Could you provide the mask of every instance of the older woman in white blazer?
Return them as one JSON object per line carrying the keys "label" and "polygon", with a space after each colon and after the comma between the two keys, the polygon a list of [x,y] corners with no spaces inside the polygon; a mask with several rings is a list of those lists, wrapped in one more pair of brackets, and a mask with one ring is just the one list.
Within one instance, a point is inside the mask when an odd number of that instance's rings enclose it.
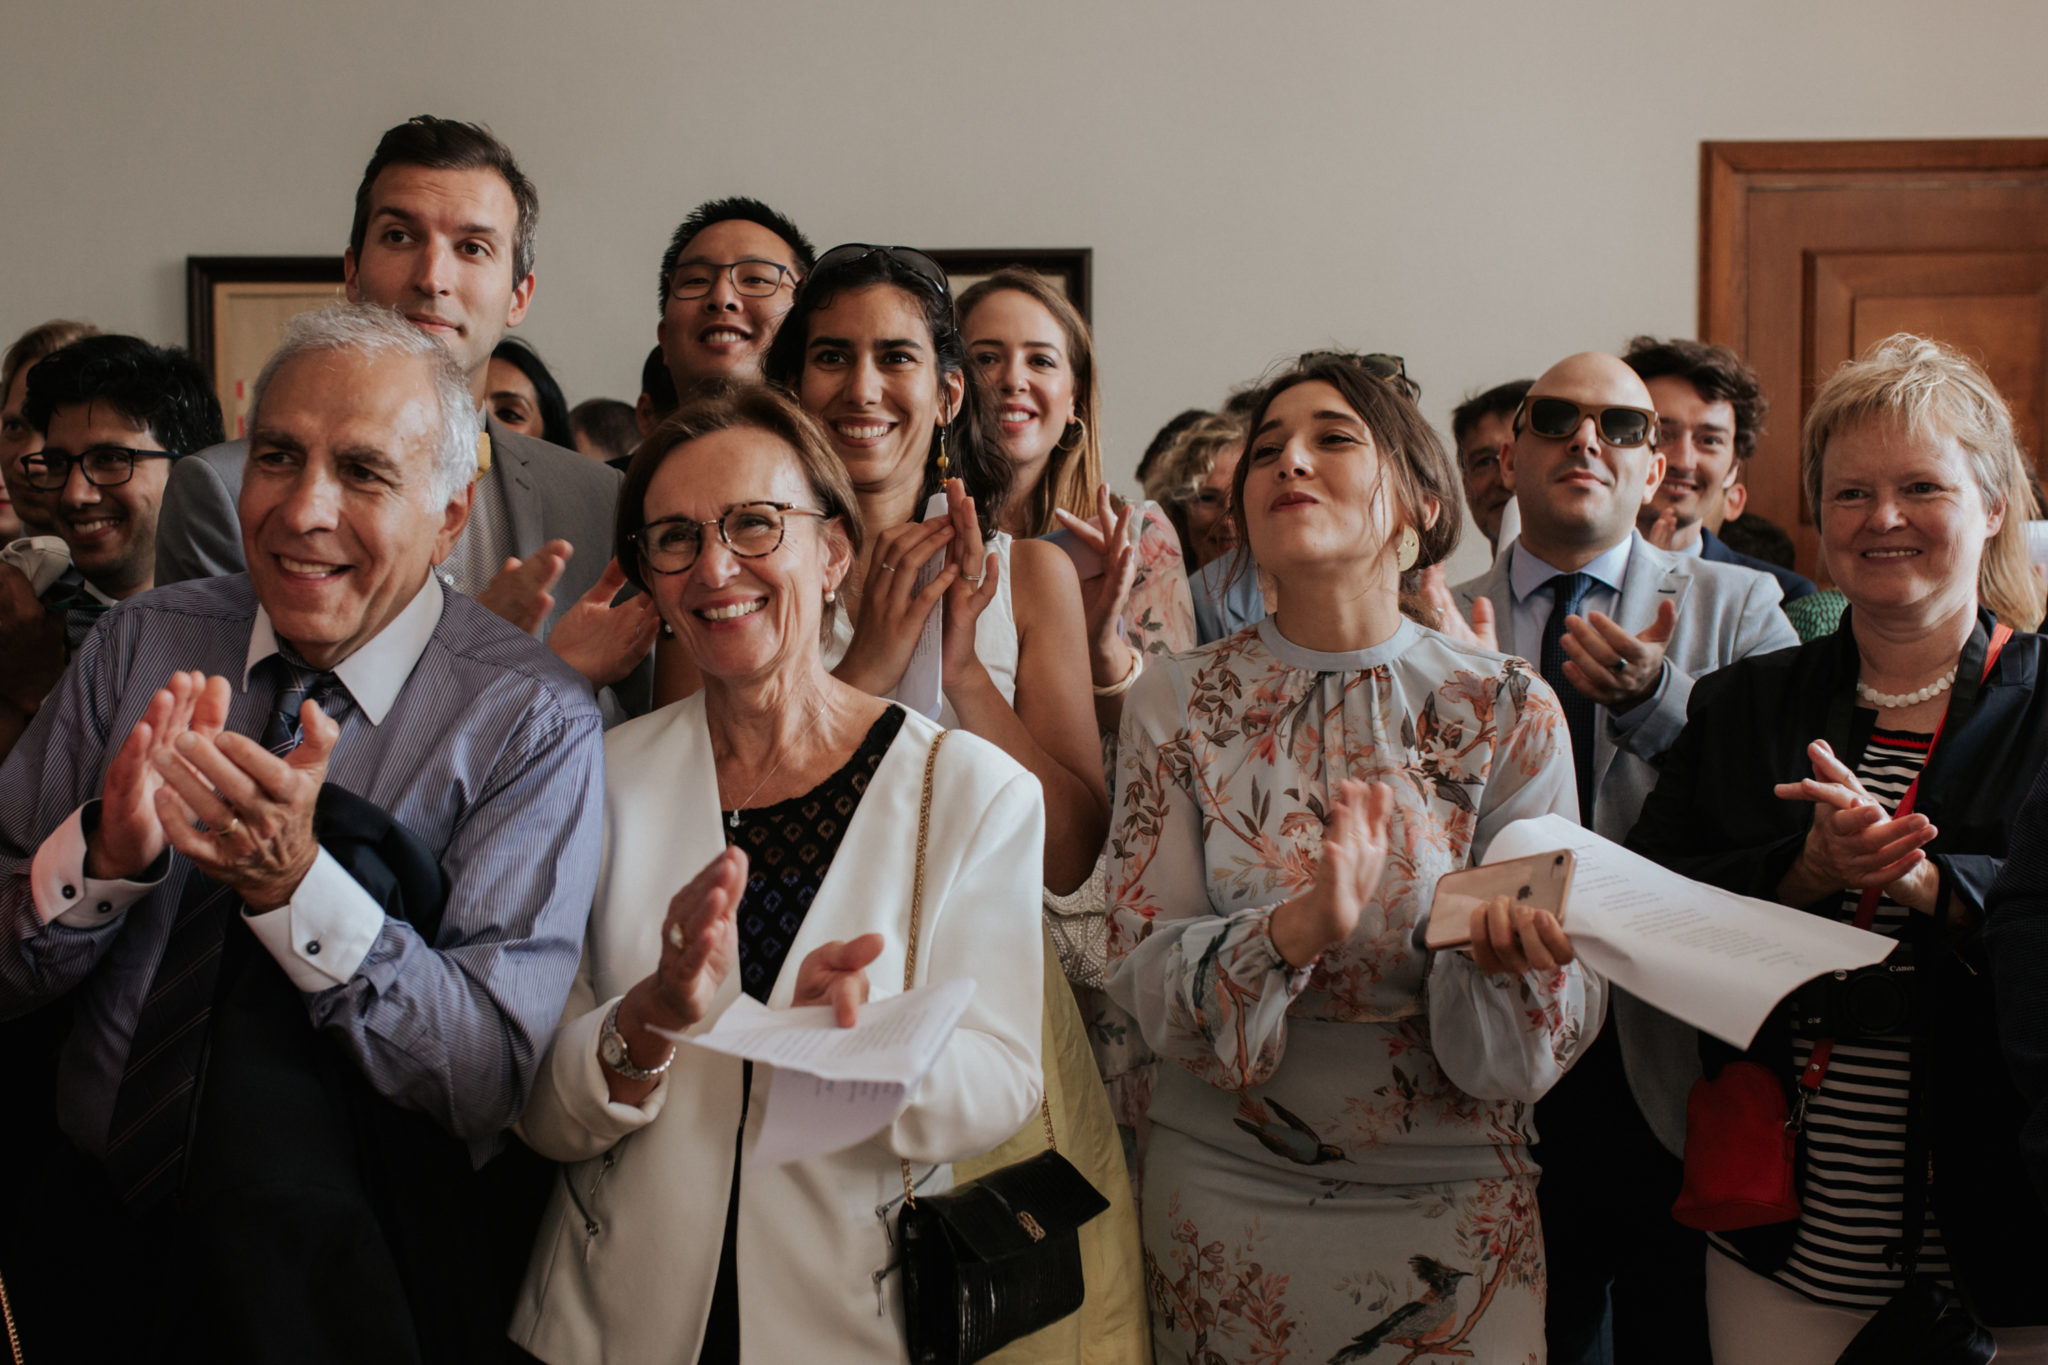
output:
{"label": "older woman in white blazer", "polygon": [[606,856],[579,974],[519,1131],[564,1168],[538,1240],[511,1335],[544,1362],[889,1361],[907,1359],[892,1234],[907,1160],[922,1193],[951,1186],[950,1163],[988,1150],[1017,1130],[1039,1105],[1041,937],[1037,917],[1045,816],[1036,780],[993,745],[964,732],[951,735],[936,761],[915,978],[921,984],[968,976],[978,987],[956,1032],[908,1107],[874,1139],[828,1156],[767,1168],[745,1165],[767,1108],[767,1071],[670,1039],[709,1028],[744,989],[772,1007],[831,1003],[849,1024],[863,1001],[902,989],[924,773],[938,727],[833,679],[821,663],[820,641],[862,532],[844,470],[810,417],[765,389],[689,402],[641,445],[622,491],[618,561],[646,589],[705,677],[702,692],[612,731],[607,739]]}

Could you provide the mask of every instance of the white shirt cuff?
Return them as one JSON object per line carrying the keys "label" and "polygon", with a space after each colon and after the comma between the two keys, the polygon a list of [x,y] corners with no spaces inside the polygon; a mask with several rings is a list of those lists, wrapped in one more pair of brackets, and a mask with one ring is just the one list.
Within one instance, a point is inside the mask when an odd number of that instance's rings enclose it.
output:
{"label": "white shirt cuff", "polygon": [[95,799],[72,813],[38,848],[31,866],[32,901],[43,924],[57,922],[72,928],[90,930],[110,922],[161,884],[168,867],[168,858],[161,855],[152,868],[158,875],[151,881],[101,880],[87,877],[84,870],[87,851],[87,821],[97,828],[99,803]]}
{"label": "white shirt cuff", "polygon": [[299,990],[311,993],[328,990],[353,977],[384,925],[384,910],[323,848],[287,905],[259,914],[244,913],[245,922]]}

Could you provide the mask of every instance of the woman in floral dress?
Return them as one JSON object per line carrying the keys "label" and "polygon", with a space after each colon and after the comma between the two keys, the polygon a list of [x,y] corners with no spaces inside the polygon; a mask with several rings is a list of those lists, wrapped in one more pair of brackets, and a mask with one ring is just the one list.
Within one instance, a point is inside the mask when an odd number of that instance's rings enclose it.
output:
{"label": "woman in floral dress", "polygon": [[1527,1114],[1600,1021],[1604,987],[1572,961],[1570,942],[1549,914],[1498,901],[1475,912],[1472,952],[1425,953],[1411,939],[1441,874],[1472,864],[1507,822],[1554,812],[1576,817],[1569,737],[1553,694],[1524,664],[1419,627],[1398,610],[1402,574],[1441,560],[1456,542],[1457,481],[1440,442],[1404,394],[1342,358],[1321,358],[1274,381],[1257,407],[1232,498],[1243,541],[1281,584],[1280,613],[1214,644],[1153,666],[1128,697],[1119,744],[1110,866],[1110,991],[1160,1056],[1142,1213],[1157,1359],[1176,1362],[1408,1362],[1434,1358],[1541,1362],[1545,1283]]}

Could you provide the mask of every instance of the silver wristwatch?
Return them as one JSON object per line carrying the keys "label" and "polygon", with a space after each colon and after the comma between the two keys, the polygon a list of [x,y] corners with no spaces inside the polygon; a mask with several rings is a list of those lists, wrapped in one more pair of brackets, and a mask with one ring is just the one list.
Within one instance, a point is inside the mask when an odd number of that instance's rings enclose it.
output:
{"label": "silver wristwatch", "polygon": [[623,1078],[634,1081],[647,1081],[657,1079],[669,1069],[676,1055],[676,1045],[671,1043],[668,1054],[657,1067],[643,1068],[633,1063],[627,1043],[618,1029],[618,1020],[622,1000],[613,1005],[604,1019],[598,1045],[598,1054],[602,1064]]}

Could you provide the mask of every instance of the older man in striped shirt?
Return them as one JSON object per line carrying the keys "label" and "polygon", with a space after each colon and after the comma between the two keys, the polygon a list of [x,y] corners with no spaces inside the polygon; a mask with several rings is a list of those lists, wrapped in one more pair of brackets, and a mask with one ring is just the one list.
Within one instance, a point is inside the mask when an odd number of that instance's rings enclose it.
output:
{"label": "older man in striped shirt", "polygon": [[[587,683],[531,637],[434,580],[467,518],[478,420],[463,379],[440,346],[385,309],[339,306],[296,321],[258,383],[240,510],[248,573],[147,592],[107,613],[0,774],[0,1014],[17,1015],[69,996],[76,1019],[58,1071],[57,1119],[83,1160],[49,1180],[97,1253],[79,1272],[82,1301],[121,1302],[130,1359],[432,1359],[434,1327],[392,1229],[391,1195],[374,1172],[452,1146],[452,1184],[490,1157],[519,1111],[574,974],[600,850],[601,720]],[[358,859],[364,822],[378,826],[380,858]],[[395,1150],[383,1137],[391,1113],[407,1115]]]}

